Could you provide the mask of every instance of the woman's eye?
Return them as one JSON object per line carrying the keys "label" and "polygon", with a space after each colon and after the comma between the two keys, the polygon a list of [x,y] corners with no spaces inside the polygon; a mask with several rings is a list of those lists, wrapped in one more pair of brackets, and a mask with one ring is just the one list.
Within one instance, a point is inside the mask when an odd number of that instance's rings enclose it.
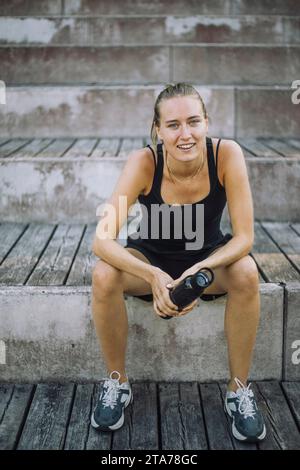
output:
{"label": "woman's eye", "polygon": [[[195,120],[190,122],[193,124],[197,124],[201,122],[200,120]],[[176,126],[178,126],[178,124],[174,123],[170,125],[167,127],[171,127],[169,128]]]}

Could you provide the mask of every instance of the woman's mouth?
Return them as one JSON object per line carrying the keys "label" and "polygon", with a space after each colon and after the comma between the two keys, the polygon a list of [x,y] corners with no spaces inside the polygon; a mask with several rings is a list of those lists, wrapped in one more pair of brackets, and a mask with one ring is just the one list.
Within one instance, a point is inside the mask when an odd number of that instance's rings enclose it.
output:
{"label": "woman's mouth", "polygon": [[178,145],[177,147],[184,152],[188,152],[189,151],[194,147],[195,143],[191,143],[193,144],[186,144]]}

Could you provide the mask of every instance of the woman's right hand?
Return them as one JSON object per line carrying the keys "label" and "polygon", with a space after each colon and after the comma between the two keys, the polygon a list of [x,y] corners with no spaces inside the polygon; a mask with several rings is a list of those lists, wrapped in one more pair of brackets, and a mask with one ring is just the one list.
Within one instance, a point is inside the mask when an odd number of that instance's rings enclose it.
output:
{"label": "woman's right hand", "polygon": [[174,281],[171,276],[159,268],[156,267],[153,273],[153,277],[151,283],[152,290],[153,296],[153,304],[156,314],[162,317],[169,316],[177,316],[179,312],[178,313],[178,308],[171,300],[169,294],[169,290],[166,286],[171,282]]}

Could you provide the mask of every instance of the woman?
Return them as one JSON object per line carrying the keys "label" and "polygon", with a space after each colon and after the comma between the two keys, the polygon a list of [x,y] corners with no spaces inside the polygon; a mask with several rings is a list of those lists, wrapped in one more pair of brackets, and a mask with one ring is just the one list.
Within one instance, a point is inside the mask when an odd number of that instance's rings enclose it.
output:
{"label": "woman", "polygon": [[[225,329],[228,345],[229,366],[231,375],[225,402],[225,409],[232,421],[232,432],[237,439],[254,442],[264,438],[266,431],[262,416],[258,409],[250,386],[246,386],[259,318],[260,305],[258,272],[254,261],[249,255],[253,242],[253,205],[244,157],[240,147],[235,141],[208,137],[208,116],[202,98],[193,86],[185,83],[178,83],[166,87],[158,96],[155,105],[151,135],[154,146],[131,152],[113,193],[108,202],[115,212],[117,221],[105,232],[103,219],[99,221],[93,246],[94,253],[101,258],[93,271],[93,299],[92,303],[94,322],[110,377],[105,380],[99,400],[92,417],[92,425],[99,430],[116,430],[124,423],[124,408],[131,402],[132,394],[125,370],[125,357],[128,327],[123,293],[153,300],[154,312],[162,318],[176,317],[188,314],[197,305],[196,300],[179,313],[169,296],[169,289],[177,285],[180,280],[204,267],[212,269],[215,275],[213,283],[204,291],[203,300],[212,300],[219,295],[227,295],[225,318]],[[185,228],[185,218],[178,225],[172,217],[168,219],[167,226],[174,231],[164,239],[157,219],[153,231],[145,230],[140,238],[130,236],[126,247],[120,246],[115,240],[122,225],[126,221],[127,213],[121,211],[119,201],[121,196],[126,196],[128,209],[138,198],[145,211],[143,221],[153,225],[152,207],[176,208],[183,213],[186,208],[190,209],[188,222],[194,227],[203,229],[201,248],[195,239],[193,245],[185,234],[185,230],[178,236],[179,229]],[[227,201],[233,233],[224,236],[220,230],[220,220]],[[163,217],[161,225],[167,224]],[[162,142],[157,145],[157,137]],[[151,238],[154,231],[156,236]]]}

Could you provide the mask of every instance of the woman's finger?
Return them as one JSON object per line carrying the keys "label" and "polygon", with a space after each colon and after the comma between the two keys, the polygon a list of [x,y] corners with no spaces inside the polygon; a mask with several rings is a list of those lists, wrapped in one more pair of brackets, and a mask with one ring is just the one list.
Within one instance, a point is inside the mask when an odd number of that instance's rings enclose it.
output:
{"label": "woman's finger", "polygon": [[191,304],[184,308],[184,309],[180,312],[184,314],[189,312],[194,309],[194,307],[198,304],[198,300],[195,301]]}
{"label": "woman's finger", "polygon": [[158,306],[156,301],[154,301],[153,304],[155,312],[159,317],[165,317],[167,316],[162,313],[164,312],[161,312]]}
{"label": "woman's finger", "polygon": [[161,297],[157,299],[157,306],[158,306],[160,311],[167,315],[173,316],[177,314],[178,312],[177,306],[176,305],[174,309],[172,306],[172,303],[170,308],[170,304],[167,300],[162,297]]}

